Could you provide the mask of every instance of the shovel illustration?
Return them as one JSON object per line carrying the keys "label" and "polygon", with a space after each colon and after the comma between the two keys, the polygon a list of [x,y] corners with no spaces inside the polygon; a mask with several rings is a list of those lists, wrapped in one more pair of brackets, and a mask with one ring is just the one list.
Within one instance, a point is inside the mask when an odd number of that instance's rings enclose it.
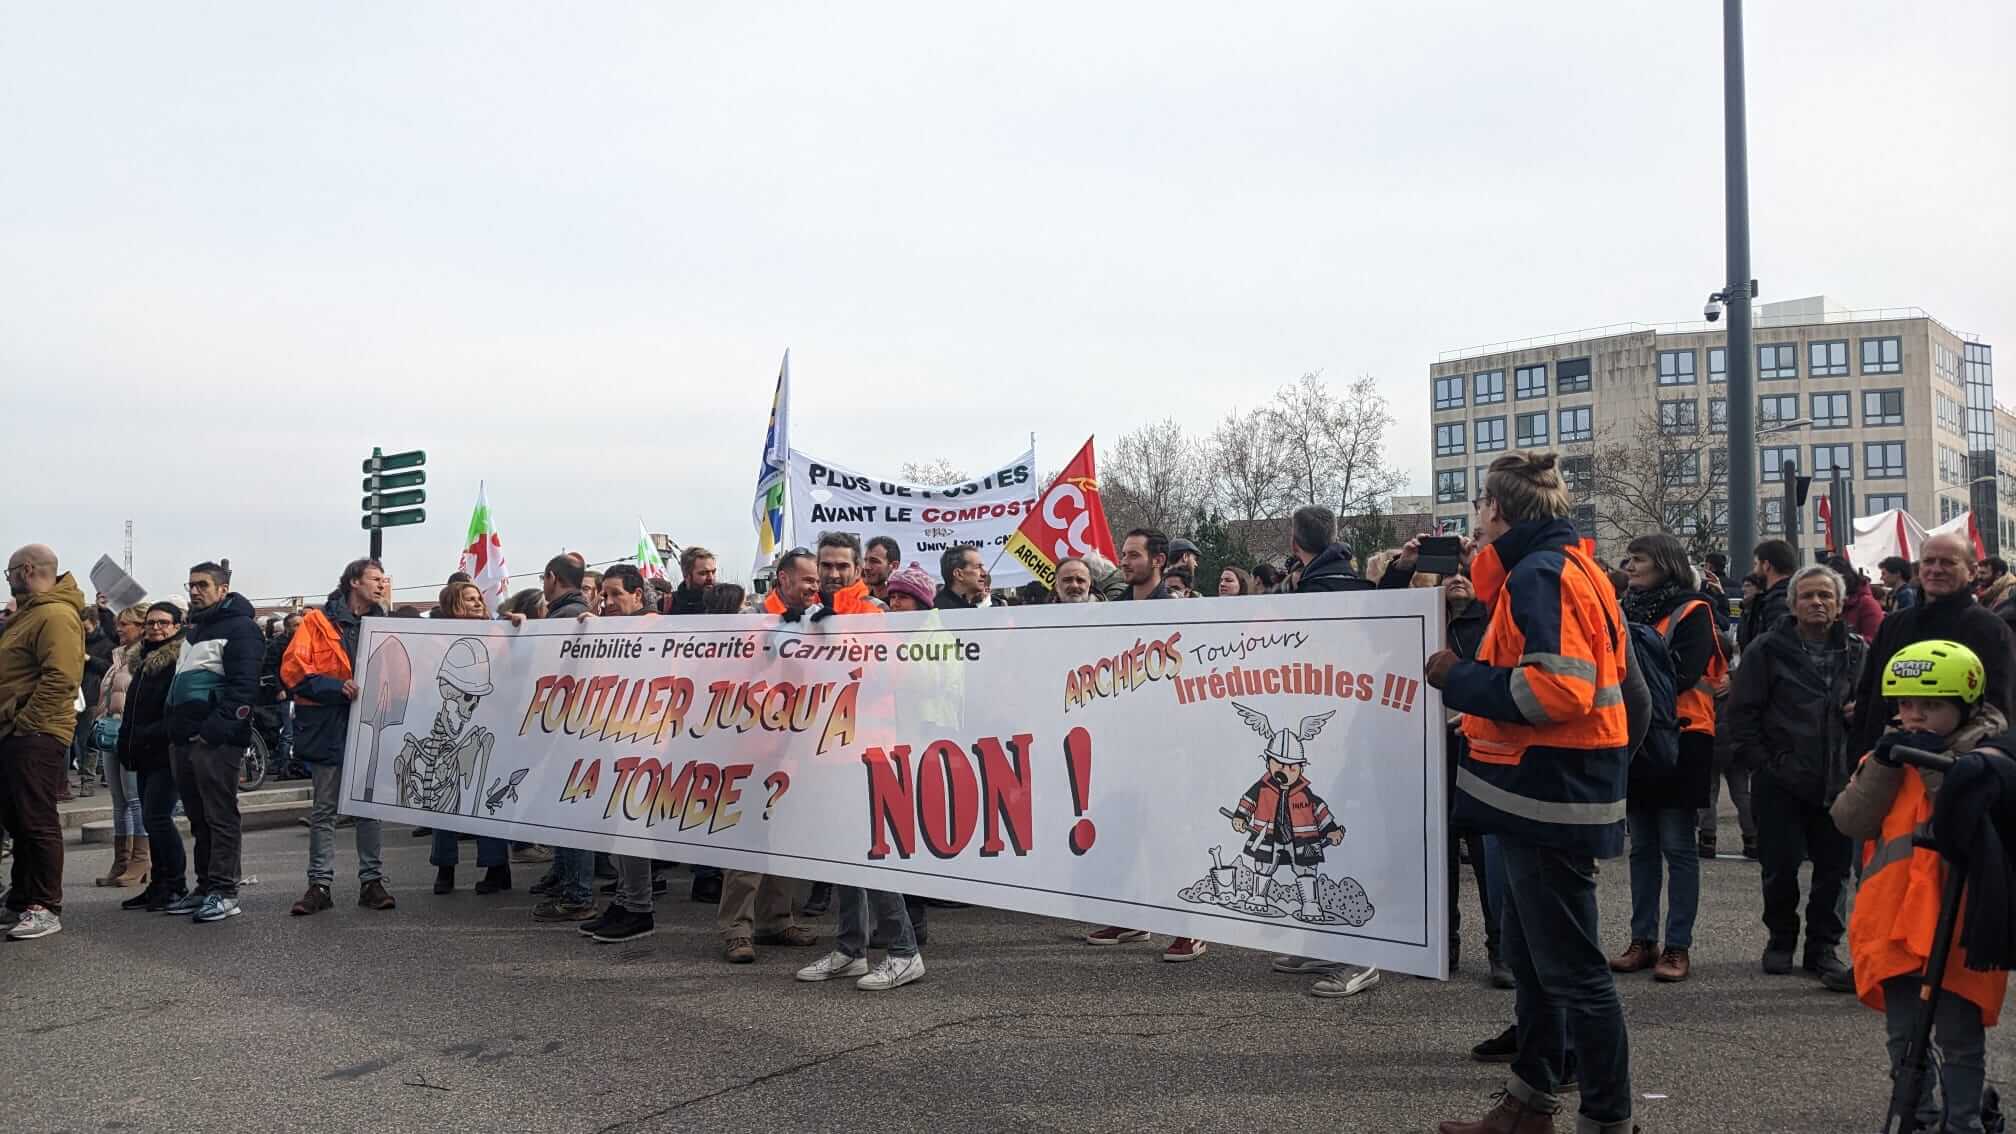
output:
{"label": "shovel illustration", "polygon": [[390,637],[373,652],[367,664],[364,686],[359,692],[363,699],[361,723],[373,728],[373,741],[362,798],[364,802],[373,802],[379,757],[380,742],[386,730],[402,724],[411,690],[412,675],[410,658],[402,642],[396,637]]}

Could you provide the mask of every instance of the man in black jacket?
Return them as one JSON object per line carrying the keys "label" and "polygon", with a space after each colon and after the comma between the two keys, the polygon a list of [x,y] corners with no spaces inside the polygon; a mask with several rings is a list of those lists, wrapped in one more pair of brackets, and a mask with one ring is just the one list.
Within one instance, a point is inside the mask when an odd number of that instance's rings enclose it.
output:
{"label": "man in black jacket", "polygon": [[1739,647],[1745,649],[1765,633],[1777,626],[1790,612],[1787,589],[1791,575],[1798,565],[1796,555],[1789,543],[1783,540],[1768,540],[1756,545],[1754,573],[1765,582],[1754,602],[1745,602],[1739,629]]}
{"label": "man in black jacket", "polygon": [[191,569],[188,584],[190,611],[185,643],[168,695],[172,771],[191,828],[198,887],[190,895],[168,907],[168,913],[193,915],[200,922],[218,921],[238,915],[241,827],[237,790],[244,752],[250,741],[250,719],[256,698],[263,643],[250,602],[229,590],[230,570],[221,564],[205,562]]}
{"label": "man in black jacket", "polygon": [[985,569],[979,550],[971,546],[955,546],[945,550],[941,558],[942,585],[934,605],[936,609],[974,609],[979,606],[982,593],[981,577]]}
{"label": "man in black jacket", "polygon": [[1736,669],[1723,723],[1735,760],[1755,770],[1750,786],[1762,872],[1763,920],[1769,936],[1761,964],[1766,974],[1790,974],[1800,929],[1798,875],[1802,862],[1812,861],[1813,873],[1806,913],[1805,969],[1836,987],[1854,988],[1836,951],[1845,934],[1846,890],[1855,845],[1834,826],[1827,809],[1852,770],[1844,711],[1863,669],[1868,646],[1839,619],[1846,588],[1839,575],[1824,566],[1807,566],[1790,578],[1794,613],[1753,643]]}
{"label": "man in black jacket", "polygon": [[679,559],[683,580],[667,599],[663,609],[664,613],[672,615],[696,615],[705,613],[705,593],[717,580],[717,563],[715,555],[707,549],[696,545],[684,549]]}
{"label": "man in black jacket", "polygon": [[1918,577],[1923,594],[1919,605],[1895,611],[1885,618],[1871,647],[1854,700],[1854,722],[1850,732],[1848,755],[1851,761],[1870,751],[1893,715],[1893,705],[1879,695],[1879,681],[1891,657],[1905,645],[1928,640],[1950,640],[1970,648],[1981,660],[1985,669],[1985,700],[2008,716],[2012,706],[2012,663],[2016,663],[2010,628],[1996,615],[1979,605],[1971,592],[1973,553],[1970,541],[1961,535],[1945,534],[1927,539],[1921,548]]}
{"label": "man in black jacket", "polygon": [[1353,571],[1353,552],[1351,548],[1335,541],[1336,520],[1333,511],[1320,505],[1305,505],[1292,514],[1290,541],[1290,558],[1300,565],[1295,591],[1299,594],[1372,590],[1374,585]]}

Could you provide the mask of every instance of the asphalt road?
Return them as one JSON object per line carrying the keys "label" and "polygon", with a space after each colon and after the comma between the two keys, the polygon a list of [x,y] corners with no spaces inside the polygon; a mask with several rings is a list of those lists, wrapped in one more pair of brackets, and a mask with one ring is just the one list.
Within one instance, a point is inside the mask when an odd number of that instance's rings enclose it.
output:
{"label": "asphalt road", "polygon": [[[91,887],[110,850],[70,847],[65,933],[0,949],[1,1054],[9,1131],[210,1130],[877,1131],[1283,1130],[1422,1131],[1484,1109],[1503,1070],[1468,1062],[1467,1048],[1509,1021],[1510,995],[1484,983],[1474,916],[1469,919],[1464,970],[1447,984],[1393,976],[1351,1001],[1309,998],[1305,979],[1271,974],[1266,955],[1223,947],[1191,965],[1160,964],[1158,947],[1087,948],[1078,925],[991,910],[934,911],[926,980],[888,994],[791,980],[817,950],[766,949],[753,967],[719,962],[712,909],[685,901],[682,871],[652,939],[606,946],[530,920],[532,867],[519,866],[518,891],[479,899],[465,888],[434,897],[424,841],[388,829],[388,864],[399,910],[359,910],[354,879],[339,879],[336,910],[304,920],[285,914],[303,884],[307,836],[299,828],[255,833],[247,839],[245,916],[212,926],[116,909],[128,892]],[[1803,977],[1763,977],[1755,865],[1726,859],[1708,865],[1692,981],[1669,987],[1636,977],[1624,983],[1640,1121],[1646,1131],[1850,1131],[1876,1128],[1888,1095],[1879,1016]],[[1604,937],[1623,943],[1629,891],[1621,859],[1602,873]],[[2007,1032],[1990,1033],[1991,1077],[2013,1065]],[[345,831],[338,872],[354,865]]]}

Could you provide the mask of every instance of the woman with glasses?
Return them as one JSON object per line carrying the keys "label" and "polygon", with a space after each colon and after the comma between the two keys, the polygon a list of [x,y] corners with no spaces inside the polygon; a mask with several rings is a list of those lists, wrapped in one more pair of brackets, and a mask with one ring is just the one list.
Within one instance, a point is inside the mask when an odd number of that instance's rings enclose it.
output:
{"label": "woman with glasses", "polygon": [[139,653],[146,615],[145,606],[134,606],[121,613],[114,622],[117,641],[109,669],[101,683],[99,697],[94,707],[88,744],[105,758],[105,774],[112,797],[112,816],[114,827],[114,859],[107,874],[93,881],[98,886],[124,887],[147,881],[151,855],[143,831],[137,777],[118,760],[117,745],[126,697],[132,678],[132,663]]}
{"label": "woman with glasses", "polygon": [[187,894],[187,857],[174,818],[178,795],[168,756],[171,739],[167,719],[167,697],[183,647],[182,612],[174,603],[158,602],[145,609],[139,646],[126,663],[130,673],[116,749],[119,766],[135,774],[152,880],[141,893],[121,903],[123,909],[160,912]]}

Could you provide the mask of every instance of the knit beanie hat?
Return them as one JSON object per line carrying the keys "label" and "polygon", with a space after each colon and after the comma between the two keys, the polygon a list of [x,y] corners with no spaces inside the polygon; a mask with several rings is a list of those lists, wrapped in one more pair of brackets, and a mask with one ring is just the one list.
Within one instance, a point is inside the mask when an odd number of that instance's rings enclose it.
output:
{"label": "knit beanie hat", "polygon": [[892,573],[887,581],[887,589],[890,595],[901,593],[909,595],[926,608],[933,607],[936,596],[936,587],[931,577],[915,562]]}

